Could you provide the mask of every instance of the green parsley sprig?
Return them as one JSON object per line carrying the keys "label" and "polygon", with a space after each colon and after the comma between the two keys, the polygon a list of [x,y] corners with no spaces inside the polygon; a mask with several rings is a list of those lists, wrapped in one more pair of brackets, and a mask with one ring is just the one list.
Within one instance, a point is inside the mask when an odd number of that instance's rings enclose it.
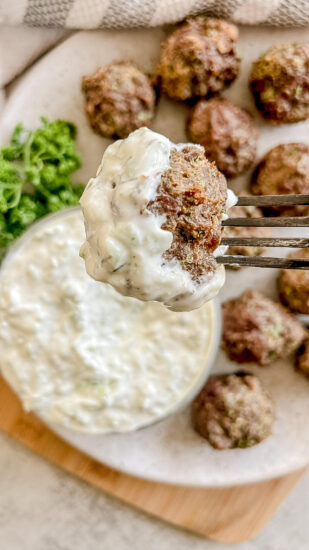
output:
{"label": "green parsley sprig", "polygon": [[21,123],[17,125],[12,135],[10,143],[0,149],[0,257],[7,248],[32,222],[48,213],[57,211],[68,206],[76,205],[83,190],[84,186],[80,184],[73,185],[71,176],[81,165],[81,158],[76,152],[76,127],[71,123],[63,120],[49,121],[42,116],[42,127],[32,131],[26,130]]}

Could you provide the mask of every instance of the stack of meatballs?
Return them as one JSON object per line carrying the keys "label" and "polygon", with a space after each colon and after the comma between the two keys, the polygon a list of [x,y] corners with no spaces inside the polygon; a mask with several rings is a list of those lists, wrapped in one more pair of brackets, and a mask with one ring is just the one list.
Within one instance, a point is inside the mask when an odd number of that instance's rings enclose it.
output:
{"label": "stack of meatballs", "polygon": [[[233,25],[225,21],[198,16],[181,23],[161,46],[161,56],[155,74],[151,76],[145,74],[130,61],[120,61],[98,68],[93,74],[83,77],[82,86],[85,98],[86,114],[94,131],[103,136],[116,139],[125,137],[142,126],[151,126],[160,94],[168,96],[171,100],[185,102],[188,108],[186,130],[189,141],[204,146],[207,159],[230,180],[251,169],[250,192],[256,195],[309,194],[309,145],[305,143],[285,143],[272,148],[255,166],[259,130],[252,114],[220,95],[238,76],[240,69],[240,59],[237,53],[238,29]],[[232,361],[268,365],[275,360],[296,352],[295,364],[297,368],[309,377],[309,335],[295,314],[309,314],[309,271],[281,270],[278,279],[278,293],[281,304],[273,301],[254,290],[247,290],[241,295],[223,304],[223,347]],[[251,446],[262,441],[271,434],[275,416],[273,401],[256,376],[245,370],[211,377],[192,404],[192,418],[194,429],[216,449]],[[309,43],[301,44],[281,44],[273,46],[253,64],[249,84],[256,107],[264,121],[275,125],[295,123],[309,118]],[[259,208],[234,206],[228,214],[233,217],[294,216],[309,215],[309,206]],[[225,236],[248,237],[267,237],[272,235],[267,228],[243,227],[225,227]],[[234,255],[260,255],[264,249],[254,247],[230,247],[229,252]],[[291,253],[292,258],[309,258],[309,248]]]}

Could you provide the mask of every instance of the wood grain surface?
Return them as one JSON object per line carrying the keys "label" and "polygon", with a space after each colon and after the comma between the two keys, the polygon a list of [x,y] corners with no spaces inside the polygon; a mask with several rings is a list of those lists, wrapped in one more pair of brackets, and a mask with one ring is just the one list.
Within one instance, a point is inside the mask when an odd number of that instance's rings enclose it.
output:
{"label": "wood grain surface", "polygon": [[303,475],[306,470],[301,470],[280,478],[265,482],[236,487],[217,489],[213,488],[190,488],[150,482],[117,472],[97,462],[68,444],[46,427],[35,415],[24,412],[18,399],[1,377],[0,379],[0,428],[7,433],[40,455],[69,472],[115,496],[126,502],[175,525],[221,542],[234,543],[242,542],[255,536],[268,522],[286,497]]}

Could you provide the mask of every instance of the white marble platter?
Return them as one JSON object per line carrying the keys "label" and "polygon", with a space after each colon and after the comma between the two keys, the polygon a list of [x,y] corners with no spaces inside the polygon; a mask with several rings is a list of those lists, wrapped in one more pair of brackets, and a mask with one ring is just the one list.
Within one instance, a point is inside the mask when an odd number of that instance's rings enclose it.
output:
{"label": "white marble platter", "polygon": [[[309,382],[293,370],[292,361],[279,361],[269,367],[260,368],[250,366],[250,370],[258,374],[276,401],[277,417],[273,436],[258,446],[245,450],[215,451],[193,431],[190,425],[188,410],[178,413],[151,427],[129,434],[98,436],[80,434],[54,426],[54,430],[68,441],[105,464],[131,474],[153,480],[184,485],[217,487],[258,481],[278,476],[301,467],[309,462]],[[83,109],[83,98],[80,87],[81,76],[92,72],[97,66],[114,60],[133,59],[141,69],[151,73],[158,59],[160,41],[165,37],[165,30],[157,30],[80,32],[70,37],[29,69],[14,87],[0,122],[0,143],[7,141],[15,125],[20,121],[29,127],[37,127],[41,114],[51,119],[64,118],[73,121],[78,127],[78,147],[85,163],[77,175],[77,181],[85,181],[94,174],[108,141],[97,136],[89,128]],[[309,34],[307,29],[286,30],[241,27],[239,48],[242,59],[241,75],[235,83],[224,95],[254,113],[260,129],[259,156],[278,143],[300,140],[309,142],[309,122],[287,126],[272,127],[263,122],[254,109],[247,83],[251,62],[271,45],[278,42],[305,40]],[[240,271],[228,271],[226,285],[220,296],[221,301],[239,294],[246,288],[253,287],[263,291],[270,297],[275,297],[276,271],[247,268]],[[185,140],[184,126],[187,108],[162,98],[152,128],[163,133],[176,142]],[[220,351],[215,362],[215,372],[231,371],[238,366],[228,361],[224,353]],[[231,183],[231,187],[238,191],[246,186],[249,178],[247,174]]]}

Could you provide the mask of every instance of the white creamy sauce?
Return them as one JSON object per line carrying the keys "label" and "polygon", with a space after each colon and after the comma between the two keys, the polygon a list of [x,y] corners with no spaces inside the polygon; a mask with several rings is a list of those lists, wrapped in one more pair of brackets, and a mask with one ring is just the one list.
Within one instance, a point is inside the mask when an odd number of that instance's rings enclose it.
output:
{"label": "white creamy sauce", "polygon": [[9,254],[0,271],[0,352],[2,373],[21,398],[26,409],[35,411],[48,421],[59,423],[68,427],[87,432],[107,432],[132,430],[147,424],[165,415],[188,395],[203,375],[212,333],[212,307],[209,303],[199,310],[183,313],[173,313],[156,302],[144,302],[120,295],[109,285],[96,282],[86,274],[83,262],[79,256],[79,248],[85,236],[82,215],[77,209],[51,217],[38,224],[25,234],[15,249]]}
{"label": "white creamy sauce", "polygon": [[90,180],[80,200],[85,220],[86,240],[81,249],[81,255],[84,259],[88,274],[96,280],[111,284],[119,293],[146,301],[158,301],[175,311],[189,311],[198,307],[215,296],[226,281],[224,267],[219,264],[214,274],[208,274],[197,282],[193,280],[188,272],[182,269],[181,263],[177,260],[167,261],[163,259],[164,252],[170,248],[173,237],[172,232],[161,229],[166,216],[158,216],[146,209],[148,202],[156,197],[156,191],[162,175],[170,166],[169,160],[172,149],[185,147],[189,144],[175,145],[165,137],[146,128],[142,128],[132,133],[126,140],[118,140],[107,148],[95,178]]}

